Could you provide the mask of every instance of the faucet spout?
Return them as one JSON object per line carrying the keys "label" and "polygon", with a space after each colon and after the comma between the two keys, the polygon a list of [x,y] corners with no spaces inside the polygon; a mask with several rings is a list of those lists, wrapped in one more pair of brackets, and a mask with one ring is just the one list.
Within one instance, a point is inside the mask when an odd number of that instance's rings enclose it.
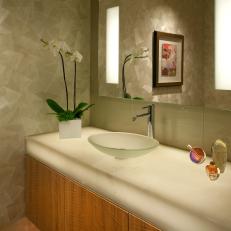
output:
{"label": "faucet spout", "polygon": [[141,113],[143,114],[139,114],[133,117],[132,119],[134,122],[137,118],[141,117],[148,116],[151,114],[149,113]]}
{"label": "faucet spout", "polygon": [[153,138],[154,138],[153,133],[153,127],[151,122],[149,120],[148,124],[148,128],[146,129],[148,129],[147,133],[148,137]]}

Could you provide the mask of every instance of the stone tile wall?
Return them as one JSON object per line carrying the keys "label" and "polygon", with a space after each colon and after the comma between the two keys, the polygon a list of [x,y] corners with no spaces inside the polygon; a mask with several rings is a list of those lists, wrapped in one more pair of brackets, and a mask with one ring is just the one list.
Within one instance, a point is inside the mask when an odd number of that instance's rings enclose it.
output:
{"label": "stone tile wall", "polygon": [[[78,87],[78,100],[83,100],[88,102],[90,97],[90,0],[5,0],[1,0],[0,3],[0,227],[5,224],[15,220],[22,216],[24,212],[24,202],[23,198],[24,192],[24,156],[25,152],[24,143],[24,137],[28,135],[35,134],[57,130],[57,123],[56,118],[46,113],[50,112],[45,102],[46,98],[50,97],[55,99],[64,105],[64,91],[60,61],[58,57],[54,57],[46,50],[42,48],[39,40],[42,37],[47,40],[56,39],[64,40],[72,47],[79,50],[84,56],[83,62],[77,67]],[[68,70],[69,86],[72,85],[73,70],[73,65],[68,65]],[[87,125],[89,121],[89,115],[85,115],[83,124]]]}

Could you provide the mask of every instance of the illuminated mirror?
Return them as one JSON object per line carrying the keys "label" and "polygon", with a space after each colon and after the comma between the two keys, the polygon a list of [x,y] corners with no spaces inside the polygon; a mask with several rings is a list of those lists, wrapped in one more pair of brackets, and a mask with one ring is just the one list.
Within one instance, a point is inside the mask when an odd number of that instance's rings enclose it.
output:
{"label": "illuminated mirror", "polygon": [[107,10],[106,23],[106,83],[117,84],[119,83],[119,8],[118,6],[116,7],[108,8]]}
{"label": "illuminated mirror", "polygon": [[[147,0],[143,1],[137,0],[99,0],[98,67],[98,86],[99,96],[113,97],[118,98],[124,98],[123,75],[123,63],[127,56],[142,48],[147,48],[149,51],[148,57],[144,59],[132,59],[126,63],[125,73],[126,91],[133,99],[138,97],[151,102],[210,107],[231,110],[231,82],[229,54],[231,54],[231,31],[230,27],[231,17],[231,0],[206,0],[200,1],[195,5],[195,0],[182,1],[178,0],[168,1],[159,1]],[[180,86],[167,86],[153,87],[153,74],[158,66],[153,64],[153,53],[155,53],[155,48],[152,35],[154,31],[162,32],[184,36],[183,63],[183,84]],[[117,18],[118,34],[110,36],[115,32],[109,32],[112,27],[108,25],[112,15]],[[169,65],[171,58],[167,55],[164,56],[158,55],[159,60],[164,59],[158,65],[160,66],[165,63]],[[110,46],[108,41],[111,36],[114,40]],[[114,54],[110,57],[109,53]]]}
{"label": "illuminated mirror", "polygon": [[231,90],[231,83],[230,64],[230,60],[231,48],[230,44],[231,38],[231,28],[230,24],[231,20],[231,0],[216,0],[215,3],[215,58],[215,85],[216,89],[221,90]]}

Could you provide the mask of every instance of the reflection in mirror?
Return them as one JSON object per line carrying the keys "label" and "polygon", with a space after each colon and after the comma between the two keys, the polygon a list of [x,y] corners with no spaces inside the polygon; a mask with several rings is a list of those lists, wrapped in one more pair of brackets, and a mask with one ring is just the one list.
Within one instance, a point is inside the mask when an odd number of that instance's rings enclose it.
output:
{"label": "reflection in mirror", "polygon": [[132,99],[136,99],[140,100],[143,99],[142,97],[138,96],[133,96],[127,92],[126,82],[125,73],[125,65],[130,62],[130,63],[134,63],[135,61],[139,59],[143,59],[148,57],[148,52],[149,52],[148,48],[142,48],[135,50],[126,56],[123,62],[122,71],[122,88],[123,92],[122,97],[125,98]]}
{"label": "reflection in mirror", "polygon": [[[126,75],[126,91],[132,96],[138,96],[148,101],[163,103],[198,106],[203,106],[231,110],[231,91],[216,89],[215,72],[215,39],[214,34],[215,22],[214,18],[216,12],[216,38],[219,37],[216,42],[226,49],[227,40],[230,34],[228,27],[221,27],[218,19],[220,14],[224,16],[231,5],[231,0],[198,0],[196,5],[194,0],[183,1],[177,0],[169,0],[165,1],[159,0],[125,0],[121,1],[117,0],[99,0],[99,49],[98,54],[99,60],[98,67],[99,89],[99,95],[113,97],[122,98],[123,94],[123,83],[122,73],[124,58],[134,50],[141,47],[147,47],[150,51],[149,56],[145,59],[137,61],[132,64],[126,64],[125,77]],[[184,58],[183,67],[183,71],[184,81],[182,86],[176,86],[152,87],[153,83],[152,77],[154,72],[156,71],[153,65],[153,31],[184,35],[184,45],[183,54]],[[106,13],[107,9],[118,5],[120,9],[119,19],[120,23],[119,36],[119,84],[107,84],[106,81],[106,25]],[[224,38],[220,32],[223,28],[227,36]],[[218,2],[221,4],[226,3],[226,7],[217,7]],[[220,46],[216,46],[217,50],[221,51]],[[228,86],[226,81],[223,86]]]}
{"label": "reflection in mirror", "polygon": [[[131,32],[132,27],[128,27],[128,24],[133,23],[134,16],[130,16],[129,12],[131,8],[130,4],[134,5],[132,1],[129,3],[125,1],[109,0],[99,0],[99,41],[98,64],[99,88],[99,95],[104,96],[124,98],[124,96],[127,98],[133,98],[140,99],[142,98],[146,100],[151,101],[152,93],[152,82],[151,78],[152,72],[151,51],[148,57],[144,58],[134,58],[130,59],[130,55],[133,55],[134,52],[144,47],[150,51],[152,49],[152,45],[147,46],[148,43],[145,41],[134,41],[133,31]],[[119,6],[120,10],[119,18],[120,22],[119,36],[120,40],[119,45],[119,84],[106,84],[106,49],[107,45],[106,36],[106,13],[108,8],[114,7],[115,6]],[[138,35],[138,31],[135,33]],[[142,54],[138,56],[143,56]],[[128,57],[128,60],[125,58]]]}
{"label": "reflection in mirror", "polygon": [[[136,49],[142,47],[147,47],[150,52],[153,48],[153,31],[160,31],[168,33],[184,35],[185,40],[184,55],[184,82],[183,86],[176,86],[156,88],[152,88],[153,82],[152,78],[153,72],[153,65],[152,52],[149,55],[146,59],[138,60],[132,65],[126,65],[126,91],[132,96],[138,96],[143,98],[148,101],[192,105],[202,105],[204,96],[203,93],[203,75],[204,68],[203,64],[204,42],[204,33],[203,35],[205,8],[202,1],[195,5],[195,1],[191,0],[182,2],[178,0],[169,1],[151,0],[126,0],[122,1],[110,0],[100,0],[99,5],[99,84],[99,95],[103,96],[118,97],[123,97],[122,74],[123,62],[126,56]],[[116,5],[119,6],[120,10],[119,21],[120,19],[120,29],[119,62],[120,66],[119,77],[119,84],[106,84],[105,77],[105,72],[106,22],[106,12],[108,8]]]}

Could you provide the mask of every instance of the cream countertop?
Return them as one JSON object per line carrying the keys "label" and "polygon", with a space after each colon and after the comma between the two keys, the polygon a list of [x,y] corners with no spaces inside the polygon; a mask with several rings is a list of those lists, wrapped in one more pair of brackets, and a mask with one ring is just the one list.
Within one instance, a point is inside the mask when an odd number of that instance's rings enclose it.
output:
{"label": "cream countertop", "polygon": [[220,231],[231,230],[231,164],[228,163],[225,173],[215,182],[210,181],[205,172],[204,167],[211,160],[209,159],[201,165],[195,165],[189,159],[188,152],[174,148],[160,145],[151,152],[145,155],[139,157],[122,160],[116,159],[95,149],[87,140],[88,136],[107,131],[92,127],[83,128],[82,139],[71,139],[59,140],[58,133],[54,133],[32,136],[27,138],[27,154],[28,154],[60,172],[74,179],[98,193],[105,196],[129,211],[134,213],[151,222],[164,231]]}

